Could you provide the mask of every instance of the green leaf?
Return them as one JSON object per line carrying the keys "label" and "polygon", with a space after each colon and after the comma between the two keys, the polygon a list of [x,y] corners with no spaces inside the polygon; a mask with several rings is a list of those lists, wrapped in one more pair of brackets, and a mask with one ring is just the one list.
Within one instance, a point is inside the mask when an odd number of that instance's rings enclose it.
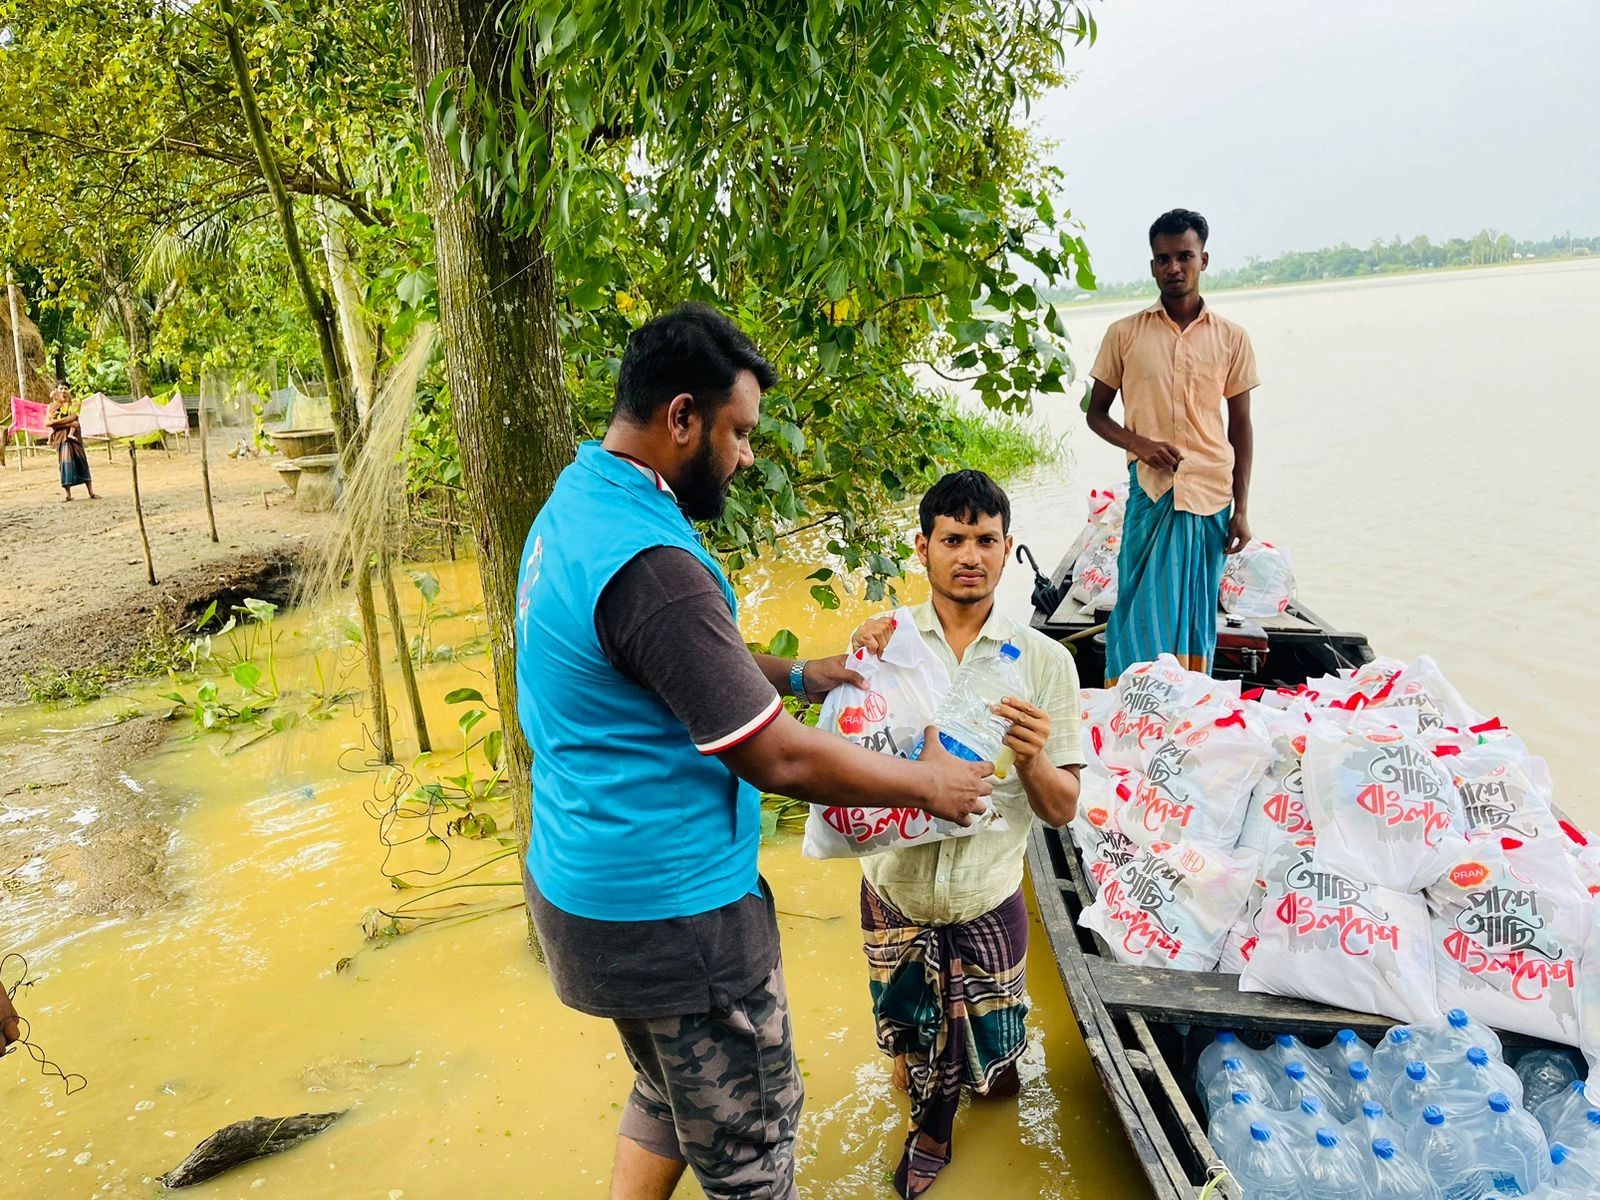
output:
{"label": "green leaf", "polygon": [[231,677],[239,686],[247,691],[254,690],[262,677],[262,671],[254,662],[246,661],[234,666],[231,672]]}
{"label": "green leaf", "polygon": [[501,730],[495,729],[486,735],[484,743],[484,751],[486,759],[492,769],[498,769],[501,765],[503,749],[503,734]]}
{"label": "green leaf", "polygon": [[839,609],[840,600],[832,584],[817,584],[810,587],[810,593],[815,601],[825,610],[831,611]]}
{"label": "green leaf", "polygon": [[769,644],[769,650],[772,655],[781,658],[795,658],[799,652],[800,643],[796,634],[785,628],[774,634]]}
{"label": "green leaf", "polygon": [[458,719],[458,725],[463,736],[470,736],[472,729],[487,715],[482,709],[470,709]]}
{"label": "green leaf", "polygon": [[458,688],[447,693],[445,697],[445,703],[454,704],[469,702],[487,703],[481,692],[473,688]]}
{"label": "green leaf", "polygon": [[424,571],[409,571],[408,576],[421,595],[425,602],[432,604],[437,600],[441,590],[439,580],[434,574]]}

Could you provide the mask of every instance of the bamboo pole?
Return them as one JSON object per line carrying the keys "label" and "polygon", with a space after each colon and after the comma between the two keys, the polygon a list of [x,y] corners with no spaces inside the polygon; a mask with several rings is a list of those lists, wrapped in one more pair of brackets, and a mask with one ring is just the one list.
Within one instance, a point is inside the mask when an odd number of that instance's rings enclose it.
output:
{"label": "bamboo pole", "polygon": [[206,398],[203,386],[199,398],[198,424],[200,460],[203,488],[211,540],[214,544],[219,542],[214,516],[213,501],[209,475],[207,444]]}
{"label": "bamboo pole", "polygon": [[403,686],[408,699],[420,753],[431,752],[431,741],[418,688],[403,619],[394,584],[392,565],[387,546],[381,553],[379,566],[388,614],[395,639]]}
{"label": "bamboo pole", "polygon": [[[17,380],[17,397],[26,400],[26,374],[21,342],[19,309],[13,271],[9,264],[6,271],[6,286],[10,315],[14,358]],[[24,455],[20,440],[21,432],[19,429],[16,451],[18,470],[22,472]],[[5,434],[0,433],[0,466],[4,463]]]}
{"label": "bamboo pole", "polygon": [[384,763],[394,763],[393,739],[382,675],[381,648],[372,588],[370,564],[358,561],[355,565],[355,586],[364,642],[370,696],[377,733],[377,740],[381,758]]}
{"label": "bamboo pole", "polygon": [[137,461],[137,447],[135,442],[130,439],[129,446],[133,497],[139,532],[146,564],[148,582],[152,587],[157,584],[142,506]]}

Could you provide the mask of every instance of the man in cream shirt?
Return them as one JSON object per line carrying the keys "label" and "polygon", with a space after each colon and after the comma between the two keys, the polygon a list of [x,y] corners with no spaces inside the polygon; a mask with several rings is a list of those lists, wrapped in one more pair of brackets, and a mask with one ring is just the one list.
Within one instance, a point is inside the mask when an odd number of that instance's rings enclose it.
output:
{"label": "man in cream shirt", "polygon": [[[996,654],[1007,640],[1018,648],[1027,695],[1007,698],[995,710],[1013,723],[1005,742],[1016,758],[1005,779],[996,778],[991,798],[1008,828],[863,857],[862,923],[879,1044],[895,1061],[895,1082],[912,1096],[911,1127],[895,1181],[901,1196],[915,1196],[929,1186],[950,1155],[954,1115],[963,1085],[991,1099],[1014,1096],[1018,1087],[1016,1061],[1025,1046],[1025,958],[1029,918],[1021,889],[1026,840],[1034,815],[1056,827],[1068,823],[1076,812],[1082,756],[1079,731],[1080,687],[1073,659],[1066,647],[999,613],[993,596],[1012,547],[1009,500],[983,472],[964,470],[942,477],[921,500],[916,548],[930,581],[931,600],[912,609],[916,628],[953,677],[967,657]],[[856,630],[852,644],[880,651],[895,627],[890,618],[874,618]]]}

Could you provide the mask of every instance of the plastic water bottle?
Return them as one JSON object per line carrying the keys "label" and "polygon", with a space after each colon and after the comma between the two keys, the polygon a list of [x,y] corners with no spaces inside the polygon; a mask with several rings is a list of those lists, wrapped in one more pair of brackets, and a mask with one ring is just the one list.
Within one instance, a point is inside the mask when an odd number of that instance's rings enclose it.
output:
{"label": "plastic water bottle", "polygon": [[1366,1200],[1367,1190],[1362,1161],[1354,1154],[1355,1144],[1344,1140],[1332,1129],[1324,1127],[1318,1130],[1304,1146],[1300,1154],[1304,1194],[1313,1200]]}
{"label": "plastic water bottle", "polygon": [[1238,1143],[1248,1138],[1250,1125],[1257,1123],[1266,1124],[1275,1131],[1281,1129],[1280,1114],[1271,1110],[1249,1091],[1238,1091],[1233,1093],[1228,1102],[1218,1108],[1212,1113],[1208,1127],[1208,1135],[1214,1144],[1220,1146],[1225,1142]]}
{"label": "plastic water bottle", "polygon": [[1541,1128],[1532,1115],[1514,1104],[1508,1095],[1497,1091],[1489,1096],[1485,1108],[1471,1121],[1470,1130],[1478,1146],[1478,1165],[1488,1173],[1495,1189],[1506,1197],[1528,1196],[1548,1175],[1550,1167],[1547,1145]]}
{"label": "plastic water bottle", "polygon": [[[1008,771],[1014,756],[1002,743],[1011,723],[998,716],[992,707],[1006,697],[1026,694],[1019,667],[1021,650],[1011,642],[1004,642],[997,653],[968,659],[956,674],[949,691],[936,710],[932,723],[938,728],[941,746],[955,757],[971,761],[987,761],[994,764],[996,777],[1003,778]],[[913,758],[921,754],[920,743],[914,749]]]}
{"label": "plastic water bottle", "polygon": [[1419,1058],[1421,1047],[1415,1043],[1411,1027],[1397,1026],[1389,1030],[1374,1051],[1372,1067],[1382,1085],[1391,1086],[1403,1075],[1407,1064]]}
{"label": "plastic water bottle", "polygon": [[1337,1123],[1337,1116],[1315,1096],[1308,1095],[1301,1098],[1298,1106],[1281,1115],[1281,1123],[1299,1136],[1302,1145],[1312,1140],[1320,1129],[1332,1127]]}
{"label": "plastic water bottle", "polygon": [[1477,1161],[1477,1148],[1473,1139],[1458,1123],[1450,1121],[1444,1109],[1435,1105],[1424,1109],[1421,1120],[1410,1133],[1406,1148],[1440,1188],[1444,1200],[1482,1200],[1491,1193],[1489,1181]]}
{"label": "plastic water bottle", "polygon": [[1464,1009],[1454,1008],[1443,1016],[1410,1027],[1413,1038],[1421,1043],[1430,1056],[1454,1057],[1474,1046],[1482,1047],[1497,1059],[1503,1059],[1503,1047],[1497,1034],[1490,1028],[1472,1019]]}
{"label": "plastic water bottle", "polygon": [[1204,1098],[1208,1115],[1225,1105],[1233,1093],[1241,1091],[1247,1092],[1258,1098],[1264,1104],[1270,1106],[1278,1101],[1276,1085],[1253,1060],[1229,1058],[1223,1062],[1221,1071],[1207,1083]]}
{"label": "plastic water bottle", "polygon": [[1510,1095],[1519,1105],[1523,1100],[1523,1084],[1516,1072],[1504,1063],[1491,1057],[1488,1051],[1481,1047],[1471,1047],[1460,1058],[1445,1061],[1438,1067],[1438,1073],[1446,1088],[1453,1096],[1466,1101],[1465,1107],[1480,1107],[1490,1093],[1500,1091]]}
{"label": "plastic water bottle", "polygon": [[1330,1081],[1317,1072],[1309,1069],[1302,1061],[1292,1061],[1285,1067],[1279,1091],[1279,1099],[1282,1107],[1291,1110],[1298,1107],[1304,1099],[1314,1098],[1325,1111],[1332,1113],[1340,1111],[1340,1104]]}
{"label": "plastic water bottle", "polygon": [[1280,1072],[1292,1063],[1299,1062],[1315,1070],[1325,1078],[1332,1079],[1334,1074],[1318,1053],[1295,1036],[1286,1033],[1277,1035],[1271,1044],[1260,1052],[1261,1059],[1270,1069]]}
{"label": "plastic water bottle", "polygon": [[1562,1092],[1543,1101],[1532,1110],[1550,1140],[1565,1140],[1569,1127],[1585,1118],[1587,1111],[1593,1107],[1588,1099],[1584,1082],[1575,1080]]}
{"label": "plastic water bottle", "polygon": [[1359,1113],[1346,1127],[1346,1133],[1359,1144],[1369,1146],[1378,1140],[1387,1139],[1398,1145],[1404,1145],[1405,1131],[1395,1119],[1388,1113],[1385,1105],[1376,1101],[1364,1102]]}
{"label": "plastic water bottle", "polygon": [[1566,1190],[1576,1195],[1591,1197],[1600,1196],[1600,1164],[1592,1158],[1584,1158],[1576,1154],[1560,1141],[1550,1146],[1551,1182],[1555,1187]]}
{"label": "plastic water bottle", "polygon": [[1531,1109],[1535,1109],[1546,1100],[1563,1092],[1578,1078],[1578,1073],[1569,1055],[1553,1050],[1537,1049],[1526,1052],[1516,1063],[1516,1072],[1522,1081],[1524,1090],[1522,1101]]}
{"label": "plastic water bottle", "polygon": [[1371,1153],[1366,1164],[1366,1173],[1370,1196],[1375,1200],[1439,1200],[1440,1192],[1420,1164],[1398,1147],[1391,1138],[1379,1138],[1371,1143]]}
{"label": "plastic water bottle", "polygon": [[1230,1030],[1222,1030],[1217,1032],[1213,1041],[1202,1050],[1198,1058],[1195,1078],[1198,1087],[1204,1088],[1213,1077],[1220,1073],[1223,1061],[1232,1057],[1242,1061],[1256,1058],[1256,1052],[1240,1041],[1236,1033]]}
{"label": "plastic water bottle", "polygon": [[1558,1141],[1568,1146],[1570,1150],[1581,1153],[1584,1157],[1600,1161],[1600,1110],[1588,1109],[1580,1113],[1574,1113],[1563,1119],[1548,1132],[1547,1137],[1552,1143]]}
{"label": "plastic water bottle", "polygon": [[1349,1065],[1358,1061],[1371,1066],[1373,1051],[1352,1029],[1340,1030],[1328,1045],[1315,1052],[1316,1056],[1328,1069],[1332,1077],[1337,1080],[1345,1079]]}
{"label": "plastic water bottle", "polygon": [[1360,1113],[1364,1104],[1370,1101],[1381,1103],[1387,1099],[1384,1090],[1372,1073],[1371,1067],[1365,1062],[1357,1060],[1349,1063],[1343,1080],[1336,1080],[1336,1088],[1341,1105],[1342,1118],[1347,1122],[1354,1120]]}
{"label": "plastic water bottle", "polygon": [[1256,1122],[1249,1127],[1247,1136],[1238,1140],[1228,1140],[1216,1146],[1218,1152],[1249,1200],[1308,1200],[1307,1193],[1302,1189],[1300,1164],[1284,1137],[1277,1134],[1267,1122]]}
{"label": "plastic water bottle", "polygon": [[1405,1072],[1395,1085],[1390,1098],[1390,1112],[1401,1125],[1408,1128],[1417,1120],[1428,1106],[1437,1104],[1447,1106],[1449,1102],[1444,1083],[1423,1061],[1414,1061],[1406,1067]]}

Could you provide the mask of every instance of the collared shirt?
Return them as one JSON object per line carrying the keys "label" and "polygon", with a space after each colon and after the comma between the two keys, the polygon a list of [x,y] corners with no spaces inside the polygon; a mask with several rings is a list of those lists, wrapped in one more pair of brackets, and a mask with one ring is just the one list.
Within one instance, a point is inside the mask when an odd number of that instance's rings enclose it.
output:
{"label": "collared shirt", "polygon": [[[1015,769],[1003,780],[996,780],[990,801],[1005,818],[1008,828],[868,856],[861,859],[864,875],[873,888],[909,919],[920,924],[941,925],[968,922],[996,908],[1021,887],[1026,841],[1034,815]],[[1020,662],[1029,694],[1021,698],[1045,710],[1051,718],[1051,733],[1044,752],[1056,768],[1084,764],[1079,727],[1080,698],[1078,677],[1071,651],[1056,641],[1001,614],[996,606],[966,655],[993,653],[1008,639],[1022,651]],[[960,665],[944,634],[931,601],[912,607],[916,628],[953,677]]]}
{"label": "collared shirt", "polygon": [[1207,304],[1188,328],[1180,330],[1160,302],[1114,323],[1108,329],[1091,372],[1093,378],[1122,393],[1125,428],[1143,437],[1172,443],[1183,457],[1177,473],[1138,463],[1140,484],[1153,501],[1173,489],[1176,511],[1212,516],[1231,504],[1234,455],[1224,427],[1224,401],[1259,385],[1251,339],[1240,326],[1219,316]]}

